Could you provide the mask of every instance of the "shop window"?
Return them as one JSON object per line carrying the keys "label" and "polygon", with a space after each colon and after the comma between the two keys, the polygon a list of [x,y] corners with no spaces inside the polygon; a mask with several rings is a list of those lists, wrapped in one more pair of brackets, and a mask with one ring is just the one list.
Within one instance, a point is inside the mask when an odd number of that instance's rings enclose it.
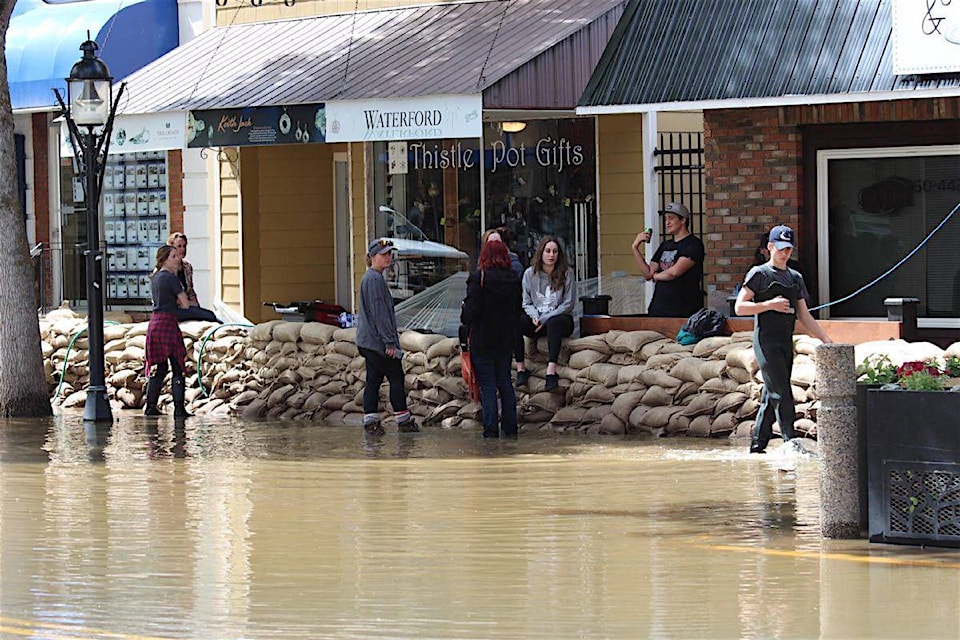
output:
{"label": "shop window", "polygon": [[[821,288],[826,284],[830,300],[840,299],[874,280],[910,253],[960,202],[960,148],[951,146],[914,149],[882,149],[821,152],[821,178],[826,178],[826,201],[819,214],[821,251],[825,241],[828,249],[821,255]],[[936,320],[960,317],[960,262],[956,258],[960,237],[960,219],[952,219],[935,233],[928,243],[904,264],[877,284],[848,301],[831,306],[830,317],[873,317],[886,315],[883,300],[887,297],[910,296],[920,298],[920,317]]]}
{"label": "shop window", "polygon": [[[148,306],[151,298],[149,277],[153,270],[157,248],[165,243],[169,235],[168,160],[165,150],[110,154],[104,173],[99,213],[101,248],[104,252],[104,279],[106,304]],[[60,184],[63,281],[64,297],[69,300],[86,300],[85,260],[84,253],[87,247],[85,188],[76,161],[70,157],[61,159]]]}
{"label": "shop window", "polygon": [[527,265],[541,238],[547,235],[559,237],[579,280],[597,276],[598,261],[597,248],[595,127],[593,118],[530,120],[521,128],[512,123],[486,123],[484,133],[484,179],[486,228],[505,226],[513,237],[513,248]]}
{"label": "shop window", "polygon": [[393,238],[397,247],[397,261],[388,278],[395,300],[404,300],[460,271],[466,270],[480,233],[480,170],[479,141],[474,139],[459,140],[415,140],[374,143],[374,189],[375,203],[374,236]]}

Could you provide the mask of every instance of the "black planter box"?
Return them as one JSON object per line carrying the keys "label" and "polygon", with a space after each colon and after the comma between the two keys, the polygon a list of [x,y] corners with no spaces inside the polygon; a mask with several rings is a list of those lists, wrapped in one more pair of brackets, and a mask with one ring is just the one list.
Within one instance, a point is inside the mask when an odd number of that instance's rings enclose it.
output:
{"label": "black planter box", "polygon": [[866,393],[866,429],[868,480],[869,537],[871,541],[907,544],[960,547],[960,393],[947,392],[893,391],[871,390]]}
{"label": "black planter box", "polygon": [[869,532],[868,491],[868,483],[866,423],[866,415],[867,391],[880,388],[882,384],[872,383],[857,383],[855,399],[857,414],[858,456],[858,493],[860,509],[860,525],[861,533]]}

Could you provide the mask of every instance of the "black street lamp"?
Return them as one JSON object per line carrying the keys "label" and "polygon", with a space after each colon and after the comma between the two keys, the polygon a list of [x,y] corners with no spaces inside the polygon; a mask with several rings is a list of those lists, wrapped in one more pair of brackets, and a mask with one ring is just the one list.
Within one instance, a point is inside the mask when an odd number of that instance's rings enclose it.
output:
{"label": "black street lamp", "polygon": [[[113,419],[106,389],[105,378],[103,319],[104,311],[103,282],[103,253],[100,247],[99,201],[111,133],[115,114],[124,85],[118,91],[116,100],[112,100],[112,78],[106,65],[96,55],[97,43],[89,39],[81,45],[83,58],[73,65],[67,81],[67,103],[57,89],[53,89],[70,132],[70,139],[84,182],[87,244],[84,252],[86,271],[88,310],[89,380],[83,421],[97,423],[112,423]],[[87,130],[81,133],[80,127]]]}

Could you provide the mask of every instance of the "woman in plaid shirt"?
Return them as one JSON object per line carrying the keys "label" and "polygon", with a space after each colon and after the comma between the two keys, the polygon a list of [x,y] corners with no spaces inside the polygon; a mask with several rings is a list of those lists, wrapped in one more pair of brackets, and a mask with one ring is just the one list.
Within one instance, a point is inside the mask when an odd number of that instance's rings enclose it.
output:
{"label": "woman in plaid shirt", "polygon": [[156,268],[151,278],[153,309],[147,331],[145,355],[148,378],[144,416],[162,415],[157,405],[168,366],[172,373],[171,389],[176,417],[185,418],[190,416],[185,407],[185,382],[184,375],[186,350],[177,320],[177,308],[184,309],[191,305],[176,274],[180,267],[181,261],[178,251],[173,247],[168,245],[158,248]]}

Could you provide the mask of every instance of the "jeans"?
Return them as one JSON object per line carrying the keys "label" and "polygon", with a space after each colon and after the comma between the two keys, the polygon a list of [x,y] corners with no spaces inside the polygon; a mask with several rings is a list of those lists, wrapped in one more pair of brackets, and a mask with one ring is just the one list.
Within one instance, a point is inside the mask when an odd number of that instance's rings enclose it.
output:
{"label": "jeans", "polygon": [[546,335],[548,342],[548,362],[557,363],[560,354],[562,338],[572,335],[574,328],[573,317],[565,314],[552,317],[547,321],[546,325],[537,332],[534,323],[527,314],[523,312],[520,323],[520,334],[515,355],[517,362],[524,362],[524,335],[534,338],[540,338]]}
{"label": "jeans", "polygon": [[213,311],[197,306],[191,306],[185,309],[177,307],[177,318],[178,322],[193,320],[207,321],[220,323],[221,322],[216,316]]}
{"label": "jeans", "polygon": [[389,396],[392,407],[396,414],[407,410],[404,376],[401,359],[391,358],[384,353],[364,348],[359,348],[360,354],[364,357],[366,366],[366,384],[363,395],[363,409],[366,414],[379,413],[379,401],[380,387],[385,377],[389,380]]}
{"label": "jeans", "polygon": [[[497,437],[502,434],[505,438],[517,435],[516,395],[511,378],[511,369],[512,355],[509,350],[501,351],[472,351],[471,355],[480,389],[482,411],[483,437]],[[499,411],[497,397],[499,393],[501,407]]]}

